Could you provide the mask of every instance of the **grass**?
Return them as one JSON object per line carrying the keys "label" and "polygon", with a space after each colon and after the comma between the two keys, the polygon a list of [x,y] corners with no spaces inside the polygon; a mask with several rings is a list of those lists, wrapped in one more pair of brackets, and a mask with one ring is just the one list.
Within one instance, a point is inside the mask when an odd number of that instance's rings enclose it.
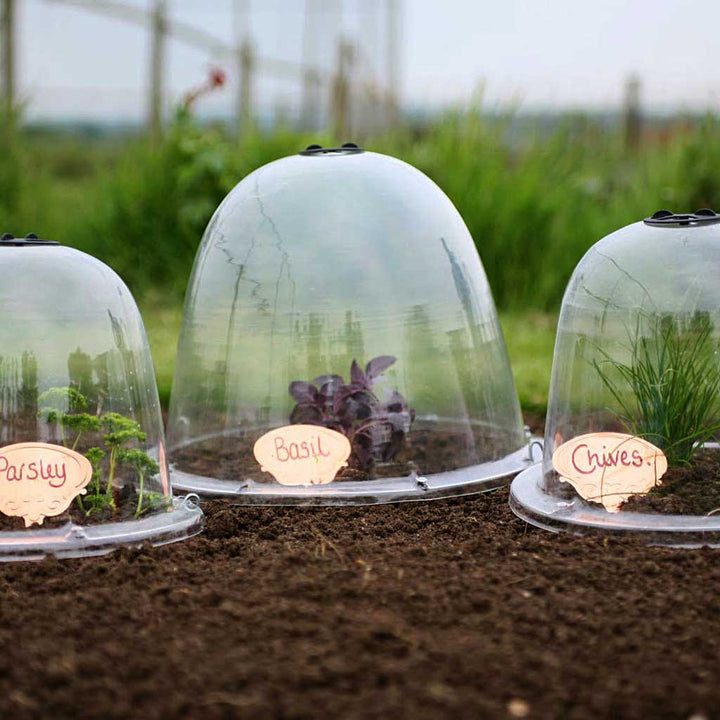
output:
{"label": "grass", "polygon": [[169,304],[164,304],[154,297],[144,299],[139,303],[150,345],[153,358],[160,400],[164,408],[168,407],[174,372],[177,342],[180,330],[182,315],[182,307],[179,303]]}
{"label": "grass", "polygon": [[[500,317],[521,403],[524,409],[543,413],[546,409],[555,333],[555,316],[548,314],[501,313]],[[180,304],[164,304],[154,297],[141,301],[140,305],[152,351],[161,402],[167,409],[173,380],[176,346],[181,324],[182,310]]]}
{"label": "grass", "polygon": [[595,361],[594,365],[603,383],[615,399],[620,409],[617,414],[630,434],[644,438],[664,451],[669,465],[688,465],[696,451],[720,429],[717,398],[720,394],[720,375],[716,360],[717,343],[712,339],[713,325],[706,313],[697,313],[686,323],[679,323],[673,316],[651,318],[649,333],[643,331],[639,323],[629,335],[630,362],[621,362],[599,349],[603,359]]}
{"label": "grass", "polygon": [[[625,154],[620,131],[579,115],[563,118],[550,129],[526,123],[520,133],[512,118],[488,120],[478,109],[449,114],[432,124],[361,139],[365,147],[399,157],[426,173],[445,191],[461,213],[477,244],[499,309],[519,313],[529,309],[555,313],[573,268],[589,246],[607,233],[664,207],[686,211],[719,203],[720,191],[720,124],[714,117],[678,123],[663,135],[651,135],[638,153]],[[20,132],[9,143],[8,161],[0,171],[0,229],[18,234],[33,231],[94,254],[117,270],[137,296],[159,290],[180,302],[199,240],[214,209],[234,184],[258,167],[280,157],[293,154],[313,140],[332,145],[335,139],[279,129],[271,133],[252,132],[237,142],[219,128],[198,126],[189,115],[178,113],[158,147],[151,147],[141,138],[79,140],[60,135]]]}
{"label": "grass", "polygon": [[[572,270],[587,249],[603,235],[666,206],[682,212],[720,204],[720,122],[714,117],[680,120],[646,137],[639,151],[628,155],[623,149],[621,130],[580,115],[569,115],[550,126],[514,123],[514,118],[488,120],[477,108],[448,114],[430,125],[404,128],[379,136],[360,139],[365,147],[399,157],[418,168],[438,183],[460,211],[478,247],[502,320],[521,401],[526,408],[542,411],[546,403],[554,330],[554,318]],[[91,253],[112,266],[141,301],[155,358],[162,401],[168,402],[182,297],[198,243],[213,211],[231,187],[256,168],[279,157],[293,154],[313,140],[331,146],[337,139],[322,135],[311,136],[281,128],[269,133],[251,132],[238,141],[216,127],[200,127],[189,115],[178,112],[158,147],[152,147],[142,138],[77,138],[59,133],[9,129],[0,123],[0,146],[7,157],[0,171],[0,231],[23,235],[31,231]]]}
{"label": "grass", "polygon": [[500,320],[504,335],[521,405],[524,410],[542,413],[546,412],[555,338],[556,317],[550,313],[500,313]]}

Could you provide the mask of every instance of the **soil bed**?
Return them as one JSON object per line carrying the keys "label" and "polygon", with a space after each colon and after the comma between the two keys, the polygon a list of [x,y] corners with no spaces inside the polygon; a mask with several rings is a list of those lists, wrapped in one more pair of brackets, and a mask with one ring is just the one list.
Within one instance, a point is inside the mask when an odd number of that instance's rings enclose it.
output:
{"label": "soil bed", "polygon": [[633,539],[576,538],[534,530],[510,513],[505,490],[463,499],[358,508],[240,508],[219,501],[208,503],[205,535],[168,547],[127,551],[96,559],[0,565],[1,606],[0,717],[119,718],[509,718],[713,718],[720,706],[720,553],[709,549],[692,551],[646,547]]}
{"label": "soil bed", "polygon": [[622,510],[651,513],[674,514],[703,515],[720,510],[720,453],[716,450],[703,450],[694,455],[691,466],[677,466],[668,469],[662,479],[661,484],[645,495],[639,495],[629,498],[622,506]]}
{"label": "soil bed", "polygon": [[[511,446],[506,436],[477,428],[471,436],[465,427],[453,430],[433,427],[418,421],[407,437],[402,447],[392,462],[374,464],[368,471],[352,467],[345,468],[338,473],[337,481],[350,480],[354,481],[386,477],[404,477],[415,471],[422,474],[433,474],[497,459],[517,449]],[[248,434],[241,436],[218,437],[196,442],[173,451],[170,460],[179,470],[198,475],[205,475],[221,479],[240,481],[250,477],[256,482],[275,482],[270,474],[261,472],[253,453],[253,445],[262,433]],[[482,456],[477,448],[484,448],[485,452]]]}

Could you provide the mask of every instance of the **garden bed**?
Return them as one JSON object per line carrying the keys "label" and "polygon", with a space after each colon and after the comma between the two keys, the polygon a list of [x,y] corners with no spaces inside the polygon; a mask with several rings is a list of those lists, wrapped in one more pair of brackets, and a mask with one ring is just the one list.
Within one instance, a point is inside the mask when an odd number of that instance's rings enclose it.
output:
{"label": "garden bed", "polygon": [[99,559],[0,565],[3,604],[0,717],[287,718],[350,717],[711,718],[720,704],[719,551],[649,548],[631,539],[578,538],[535,530],[511,514],[505,490],[463,499],[362,508],[249,508],[209,502],[205,535],[165,548],[124,551]]}
{"label": "garden bed", "polygon": [[[338,474],[336,482],[364,480],[386,477],[405,477],[416,471],[423,474],[439,473],[499,459],[519,448],[513,447],[506,434],[483,427],[470,428],[462,423],[443,423],[418,420],[392,462],[374,463],[367,468],[345,467]],[[258,462],[253,453],[254,442],[264,433],[249,432],[243,435],[215,437],[189,444],[171,452],[171,461],[178,470],[194,474],[239,482],[251,477],[257,482],[275,483],[271,475],[260,471]]]}
{"label": "garden bed", "polygon": [[646,494],[631,497],[622,506],[622,511],[630,511],[650,513],[697,515],[718,514],[720,510],[720,454],[717,449],[699,451],[689,466],[673,466],[664,474],[661,484]]}

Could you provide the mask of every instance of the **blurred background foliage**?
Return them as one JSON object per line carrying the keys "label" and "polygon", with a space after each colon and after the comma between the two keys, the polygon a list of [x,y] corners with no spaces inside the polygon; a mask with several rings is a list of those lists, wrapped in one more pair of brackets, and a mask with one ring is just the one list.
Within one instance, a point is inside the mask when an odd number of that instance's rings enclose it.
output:
{"label": "blurred background foliage", "polygon": [[[363,140],[364,147],[396,156],[421,169],[443,188],[463,216],[475,240],[499,308],[524,405],[541,409],[545,401],[555,317],[570,273],[587,248],[605,234],[665,207],[682,212],[716,204],[720,193],[720,130],[716,117],[687,120],[648,137],[635,152],[627,152],[620,130],[584,116],[567,115],[553,125],[524,123],[519,133],[513,116],[488,118],[477,109],[447,114],[429,125],[405,128]],[[0,141],[4,161],[0,167],[0,229],[18,235],[34,232],[95,255],[115,269],[129,285],[143,308],[155,355],[163,399],[169,392],[181,301],[198,244],[215,207],[237,182],[261,165],[304,148],[308,143],[337,144],[336,139],[279,128],[269,133],[253,130],[238,140],[217,127],[198,124],[187,110],[178,110],[157,146],[140,137],[82,135],[28,128],[19,130],[16,117],[6,118]]]}

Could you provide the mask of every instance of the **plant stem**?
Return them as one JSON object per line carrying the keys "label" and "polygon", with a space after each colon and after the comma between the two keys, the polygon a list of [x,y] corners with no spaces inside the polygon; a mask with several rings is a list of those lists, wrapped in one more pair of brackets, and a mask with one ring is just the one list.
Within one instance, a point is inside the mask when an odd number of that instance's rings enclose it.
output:
{"label": "plant stem", "polygon": [[110,466],[107,486],[106,491],[107,494],[111,494],[113,485],[114,475],[116,462],[116,458],[117,448],[113,447],[110,453]]}
{"label": "plant stem", "polygon": [[140,484],[139,491],[139,496],[137,508],[135,515],[136,519],[140,515],[141,511],[144,492],[144,472],[139,471]]}

